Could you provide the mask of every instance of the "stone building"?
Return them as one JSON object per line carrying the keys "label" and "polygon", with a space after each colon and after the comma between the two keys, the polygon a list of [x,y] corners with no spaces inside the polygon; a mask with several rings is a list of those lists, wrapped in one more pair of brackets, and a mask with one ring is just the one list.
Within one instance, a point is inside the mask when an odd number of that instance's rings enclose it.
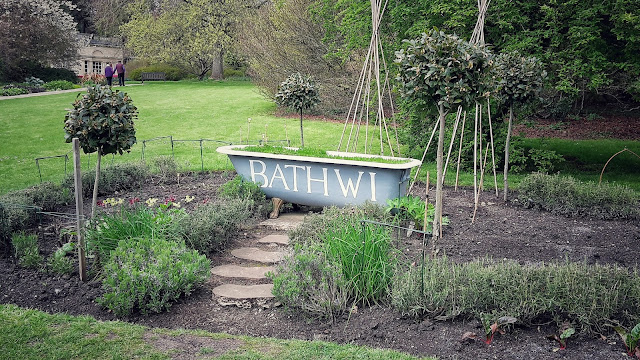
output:
{"label": "stone building", "polygon": [[121,40],[117,38],[100,37],[93,34],[87,34],[81,33],[79,36],[79,42],[78,59],[71,66],[70,70],[74,71],[79,77],[92,74],[100,74],[104,75],[104,69],[109,62],[114,65],[119,61],[125,62],[123,46]]}

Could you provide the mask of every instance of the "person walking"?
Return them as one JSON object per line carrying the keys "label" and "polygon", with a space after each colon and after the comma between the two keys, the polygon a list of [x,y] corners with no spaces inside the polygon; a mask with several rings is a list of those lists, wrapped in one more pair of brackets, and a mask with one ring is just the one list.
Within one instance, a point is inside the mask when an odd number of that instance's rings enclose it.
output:
{"label": "person walking", "polygon": [[107,80],[107,84],[108,86],[112,86],[112,80],[114,73],[111,63],[108,63],[106,67],[105,68],[105,76]]}
{"label": "person walking", "polygon": [[121,86],[125,86],[125,68],[123,63],[119,60],[115,67],[116,69],[118,79],[120,87]]}

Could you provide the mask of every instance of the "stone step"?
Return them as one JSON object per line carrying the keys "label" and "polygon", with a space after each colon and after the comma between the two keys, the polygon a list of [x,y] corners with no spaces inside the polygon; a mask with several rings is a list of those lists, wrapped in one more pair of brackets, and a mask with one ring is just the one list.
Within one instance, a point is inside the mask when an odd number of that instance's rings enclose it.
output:
{"label": "stone step", "polygon": [[261,250],[257,248],[251,248],[243,247],[231,251],[231,254],[236,257],[242,259],[259,262],[266,263],[275,263],[280,261],[284,258],[284,253],[280,252],[269,252]]}
{"label": "stone step", "polygon": [[285,213],[274,219],[268,219],[260,223],[260,225],[276,230],[288,231],[295,229],[298,225],[302,224],[305,214],[301,213]]}
{"label": "stone step", "polygon": [[258,240],[258,243],[265,243],[269,244],[272,243],[284,245],[289,245],[289,238],[287,235],[277,234],[271,234],[273,235],[268,235]]}
{"label": "stone step", "polygon": [[273,284],[251,285],[246,285],[224,284],[213,289],[213,293],[218,296],[229,298],[238,299],[272,298],[274,297],[271,292],[273,288]]}
{"label": "stone step", "polygon": [[256,279],[265,279],[268,272],[274,272],[275,268],[270,266],[258,267],[245,267],[234,265],[222,265],[211,268],[211,274],[226,277],[233,278]]}

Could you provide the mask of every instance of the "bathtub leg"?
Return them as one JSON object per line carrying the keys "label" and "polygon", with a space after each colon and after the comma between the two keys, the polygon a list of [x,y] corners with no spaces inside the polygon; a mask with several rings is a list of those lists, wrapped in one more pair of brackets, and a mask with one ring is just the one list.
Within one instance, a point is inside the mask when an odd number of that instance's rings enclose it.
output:
{"label": "bathtub leg", "polygon": [[273,219],[278,218],[281,209],[284,203],[284,200],[275,197],[273,198],[272,199],[273,207],[273,211],[270,213],[269,218]]}

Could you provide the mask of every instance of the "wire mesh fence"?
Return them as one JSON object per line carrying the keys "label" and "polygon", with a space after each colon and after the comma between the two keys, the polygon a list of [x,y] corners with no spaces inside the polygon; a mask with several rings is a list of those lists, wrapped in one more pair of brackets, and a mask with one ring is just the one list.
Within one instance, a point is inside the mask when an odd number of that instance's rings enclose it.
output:
{"label": "wire mesh fence", "polygon": [[[226,140],[208,139],[176,139],[170,135],[152,138],[141,141],[140,153],[132,152],[117,156],[113,154],[102,157],[102,165],[112,165],[117,162],[133,161],[137,158],[146,163],[151,162],[158,157],[172,157],[183,170],[194,170],[198,171],[230,169],[231,165],[227,155],[221,154],[215,150],[220,146],[235,144]],[[65,154],[34,158],[40,182],[55,180],[60,180],[73,172],[73,166],[71,152]],[[290,146],[290,140],[275,139],[271,140],[258,139],[253,141],[243,141],[241,145],[260,145],[264,144]],[[94,170],[97,158],[95,154],[81,154],[81,165],[84,171]]]}

